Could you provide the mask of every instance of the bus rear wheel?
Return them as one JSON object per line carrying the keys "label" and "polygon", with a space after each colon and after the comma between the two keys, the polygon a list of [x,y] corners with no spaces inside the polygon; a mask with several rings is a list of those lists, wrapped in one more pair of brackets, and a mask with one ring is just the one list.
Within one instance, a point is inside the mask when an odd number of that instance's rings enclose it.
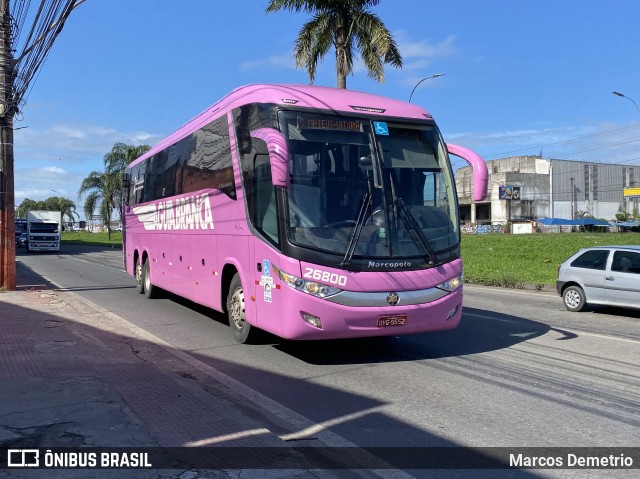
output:
{"label": "bus rear wheel", "polygon": [[245,304],[245,299],[243,287],[238,273],[236,273],[232,279],[226,301],[226,308],[230,326],[233,336],[239,343],[244,344],[254,342],[258,335],[258,330],[246,321]]}
{"label": "bus rear wheel", "polygon": [[144,292],[145,296],[149,299],[157,298],[158,294],[158,288],[151,283],[150,276],[150,272],[149,257],[145,258],[142,270],[142,276],[143,280],[142,280]]}
{"label": "bus rear wheel", "polygon": [[135,260],[134,271],[134,275],[136,283],[136,291],[140,294],[144,293],[143,278],[143,268],[140,262],[139,258]]}

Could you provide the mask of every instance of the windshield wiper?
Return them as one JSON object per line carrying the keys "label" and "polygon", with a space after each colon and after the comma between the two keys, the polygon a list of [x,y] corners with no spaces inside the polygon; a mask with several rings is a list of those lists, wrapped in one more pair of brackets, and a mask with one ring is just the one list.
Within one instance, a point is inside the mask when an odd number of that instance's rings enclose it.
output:
{"label": "windshield wiper", "polygon": [[363,195],[356,222],[350,236],[345,255],[341,264],[342,267],[346,267],[349,265],[354,253],[359,238],[366,219],[366,213],[372,201],[372,195],[369,191],[363,194]]}
{"label": "windshield wiper", "polygon": [[396,197],[393,204],[398,206],[401,213],[403,213],[405,221],[410,227],[410,231],[413,231],[426,250],[429,257],[428,264],[433,264],[437,262],[435,253],[422,229],[411,212],[400,197]]}

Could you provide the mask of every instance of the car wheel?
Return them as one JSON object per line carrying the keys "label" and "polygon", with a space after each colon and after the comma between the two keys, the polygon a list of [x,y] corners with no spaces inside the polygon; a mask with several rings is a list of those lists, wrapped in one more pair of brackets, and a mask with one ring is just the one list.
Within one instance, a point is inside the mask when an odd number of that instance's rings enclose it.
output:
{"label": "car wheel", "polygon": [[569,286],[563,293],[563,300],[565,307],[568,311],[577,312],[581,311],[585,308],[586,304],[586,297],[583,289],[578,286]]}
{"label": "car wheel", "polygon": [[242,344],[250,343],[256,340],[258,336],[258,330],[246,321],[244,292],[239,275],[236,273],[231,281],[227,297],[226,304],[227,313],[232,334],[237,341]]}

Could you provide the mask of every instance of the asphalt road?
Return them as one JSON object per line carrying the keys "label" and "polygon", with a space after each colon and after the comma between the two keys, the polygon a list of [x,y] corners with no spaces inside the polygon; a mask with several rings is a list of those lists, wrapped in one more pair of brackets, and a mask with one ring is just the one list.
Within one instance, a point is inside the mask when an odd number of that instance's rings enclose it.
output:
{"label": "asphalt road", "polygon": [[[462,325],[455,331],[378,339],[319,342],[290,342],[271,337],[258,345],[239,345],[234,341],[222,315],[172,296],[150,301],[135,292],[132,279],[122,271],[121,252],[115,249],[66,246],[60,254],[28,254],[19,249],[17,260],[57,285],[129,321],[193,358],[244,385],[238,407],[257,413],[241,401],[264,403],[263,419],[293,440],[315,438],[364,446],[583,447],[640,447],[640,313],[624,310],[603,309],[582,313],[566,312],[559,297],[552,293],[466,286]],[[596,477],[579,471],[538,471],[520,477]],[[597,477],[626,477],[634,471],[598,471]],[[432,477],[429,473],[412,471],[415,476]]]}

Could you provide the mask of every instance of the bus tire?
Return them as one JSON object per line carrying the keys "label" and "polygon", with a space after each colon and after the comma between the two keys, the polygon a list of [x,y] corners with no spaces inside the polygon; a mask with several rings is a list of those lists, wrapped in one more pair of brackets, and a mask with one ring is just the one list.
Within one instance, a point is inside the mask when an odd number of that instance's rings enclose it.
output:
{"label": "bus tire", "polygon": [[139,258],[136,258],[134,266],[134,276],[136,283],[136,291],[140,294],[144,294],[143,277],[143,267],[141,263]]}
{"label": "bus tire", "polygon": [[243,287],[238,273],[236,273],[232,279],[230,285],[226,301],[226,309],[232,334],[237,341],[242,344],[247,344],[253,342],[258,335],[258,330],[246,321],[245,306],[245,299]]}
{"label": "bus tire", "polygon": [[144,261],[142,270],[143,286],[145,296],[149,299],[153,299],[158,297],[158,288],[151,283],[150,276],[150,267],[149,263],[150,263],[148,256]]}

